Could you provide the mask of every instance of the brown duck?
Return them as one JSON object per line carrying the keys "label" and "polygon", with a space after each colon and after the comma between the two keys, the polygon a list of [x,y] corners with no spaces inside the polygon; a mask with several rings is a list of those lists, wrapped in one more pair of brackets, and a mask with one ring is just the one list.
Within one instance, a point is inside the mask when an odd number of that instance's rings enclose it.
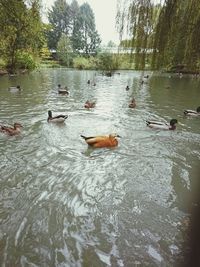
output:
{"label": "brown duck", "polygon": [[118,145],[118,142],[117,137],[121,137],[119,135],[115,134],[109,134],[111,135],[104,136],[100,136],[88,137],[81,135],[81,136],[86,142],[89,146],[96,148],[110,147],[114,147]]}
{"label": "brown duck", "polygon": [[0,128],[0,132],[4,133],[11,136],[17,135],[21,133],[21,128],[23,128],[23,126],[19,123],[14,123],[14,126],[12,127],[5,126],[1,125]]}

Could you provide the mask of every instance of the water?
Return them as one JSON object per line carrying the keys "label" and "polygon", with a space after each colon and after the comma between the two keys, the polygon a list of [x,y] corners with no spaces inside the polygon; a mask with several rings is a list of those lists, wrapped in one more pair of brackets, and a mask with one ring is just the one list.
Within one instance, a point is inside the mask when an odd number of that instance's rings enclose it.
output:
{"label": "water", "polygon": [[[24,126],[22,134],[17,137],[10,137],[0,134],[0,245],[0,266],[68,266],[72,267],[87,266],[175,266],[177,259],[181,258],[182,244],[184,240],[184,223],[190,215],[194,192],[198,177],[200,153],[200,118],[184,118],[183,109],[195,109],[199,104],[199,80],[186,77],[181,78],[162,74],[154,74],[141,85],[142,72],[124,71],[111,77],[106,77],[97,72],[60,69],[45,69],[25,75],[13,77],[0,77],[0,120],[11,124],[17,121]],[[86,143],[79,135],[83,134],[87,136],[114,133],[120,134],[119,147],[112,149],[88,149]],[[150,129],[146,126],[145,119],[169,120],[176,117],[183,125],[178,125],[176,131],[162,131]],[[47,124],[47,110],[52,110],[53,114],[69,114],[64,125]],[[69,86],[70,96],[58,96],[56,88],[58,83]],[[83,108],[84,104],[87,99],[96,101],[96,107],[90,111]],[[8,92],[8,86],[21,84],[23,91],[18,93]],[[129,109],[128,104],[134,95],[137,105],[136,109]],[[96,81],[96,86],[86,84],[88,79]],[[130,91],[124,90],[128,84]]]}

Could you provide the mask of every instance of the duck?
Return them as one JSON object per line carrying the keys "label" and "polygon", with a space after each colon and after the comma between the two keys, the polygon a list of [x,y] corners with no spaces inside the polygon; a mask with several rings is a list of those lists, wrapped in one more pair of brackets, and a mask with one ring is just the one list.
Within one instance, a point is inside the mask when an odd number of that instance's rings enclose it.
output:
{"label": "duck", "polygon": [[136,103],[134,98],[133,97],[129,105],[129,108],[135,108],[136,107]]}
{"label": "duck", "polygon": [[20,85],[16,85],[18,86],[13,86],[9,87],[10,92],[17,92],[21,91],[21,89]]}
{"label": "duck", "polygon": [[176,128],[176,124],[178,123],[177,119],[171,119],[169,123],[165,122],[147,120],[146,122],[147,126],[149,126],[151,128],[165,130],[175,130]]}
{"label": "duck", "polygon": [[86,141],[86,142],[90,147],[97,148],[111,147],[115,147],[118,146],[118,142],[117,138],[121,137],[115,133],[114,134],[110,134],[105,136],[99,136],[87,137],[83,135],[80,136]]}
{"label": "duck", "polygon": [[21,132],[21,128],[23,128],[23,127],[20,123],[16,122],[17,123],[14,123],[13,127],[11,127],[0,125],[0,132],[4,133],[10,136],[19,135]]}
{"label": "duck", "polygon": [[126,87],[126,91],[128,91],[130,89],[128,85]]}
{"label": "duck", "polygon": [[68,118],[68,115],[58,115],[53,117],[52,114],[52,110],[51,112],[49,109],[48,114],[47,122],[62,123]]}
{"label": "duck", "polygon": [[58,93],[64,95],[68,94],[66,95],[70,94],[69,93],[67,86],[66,85],[63,89],[59,83],[58,85]]}
{"label": "duck", "polygon": [[95,102],[90,102],[88,99],[85,103],[84,107],[89,109],[90,108],[94,108],[96,104]]}
{"label": "duck", "polygon": [[184,110],[184,114],[187,116],[200,116],[200,106],[198,107],[197,107],[196,111],[194,110]]}

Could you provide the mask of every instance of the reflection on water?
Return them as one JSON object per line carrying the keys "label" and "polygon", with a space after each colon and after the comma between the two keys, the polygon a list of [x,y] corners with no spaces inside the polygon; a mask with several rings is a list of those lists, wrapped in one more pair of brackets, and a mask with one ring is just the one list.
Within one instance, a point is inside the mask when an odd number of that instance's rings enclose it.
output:
{"label": "reflection on water", "polygon": [[[182,221],[187,217],[195,200],[193,193],[197,185],[200,152],[199,145],[199,118],[184,118],[183,109],[194,109],[199,105],[197,96],[198,92],[199,80],[189,78],[155,74],[141,83],[143,73],[123,71],[111,77],[105,77],[97,72],[60,69],[49,69],[14,77],[1,77],[0,90],[0,123],[21,122],[24,126],[22,135],[15,137],[0,136],[0,168],[1,172],[0,187],[0,262],[2,266],[151,266],[172,266],[180,256],[183,234],[181,228]],[[80,135],[92,135],[107,134],[117,132],[121,137],[118,148],[110,149],[90,149]],[[145,123],[146,119],[164,119],[168,121],[172,118],[176,118],[183,124],[178,126],[176,131],[161,131],[149,129]],[[47,110],[52,110],[53,114],[69,114],[64,125],[47,124]],[[57,93],[57,84],[68,85],[70,96],[62,96]],[[84,103],[88,99],[96,102],[96,107],[90,110],[84,109]],[[15,93],[9,92],[8,88],[19,83],[23,90]],[[129,109],[128,104],[133,96],[136,100],[137,109]],[[96,82],[96,86],[86,83],[89,79]],[[125,89],[128,84],[131,90]]]}

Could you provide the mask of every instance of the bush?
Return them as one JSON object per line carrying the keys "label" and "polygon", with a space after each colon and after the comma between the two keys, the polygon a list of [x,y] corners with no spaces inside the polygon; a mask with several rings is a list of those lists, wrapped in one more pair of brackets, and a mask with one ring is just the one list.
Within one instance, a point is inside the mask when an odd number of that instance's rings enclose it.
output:
{"label": "bush", "polygon": [[2,59],[0,57],[0,69],[2,69],[6,68],[6,62]]}
{"label": "bush", "polygon": [[115,70],[119,69],[120,64],[119,57],[116,55],[108,53],[103,53],[98,56],[99,62],[98,68],[104,70],[108,71]]}
{"label": "bush", "polygon": [[97,69],[98,67],[98,59],[94,57],[91,57],[87,58],[79,56],[79,57],[74,58],[73,61],[73,67],[81,70],[84,69],[88,70],[91,69]]}
{"label": "bush", "polygon": [[37,66],[37,65],[34,59],[33,60],[33,56],[27,52],[18,52],[17,55],[17,59],[16,57],[17,64],[16,64],[18,69],[25,69],[32,70],[36,68]]}

